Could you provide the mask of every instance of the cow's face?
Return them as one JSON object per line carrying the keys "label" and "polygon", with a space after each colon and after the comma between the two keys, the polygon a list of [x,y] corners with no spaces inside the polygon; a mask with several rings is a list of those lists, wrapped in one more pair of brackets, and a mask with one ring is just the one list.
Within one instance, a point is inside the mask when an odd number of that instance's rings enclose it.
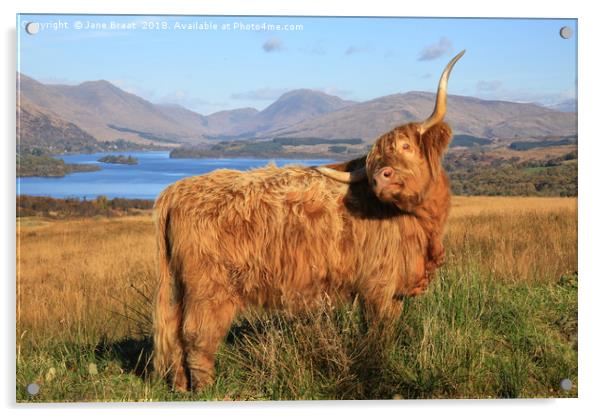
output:
{"label": "cow's face", "polygon": [[416,123],[407,124],[396,128],[382,136],[376,141],[366,159],[366,173],[371,186],[375,194],[381,201],[394,204],[405,211],[421,203],[434,179],[438,179],[440,173],[442,156],[452,137],[451,130],[446,123],[440,122],[431,127],[421,135],[421,125]]}

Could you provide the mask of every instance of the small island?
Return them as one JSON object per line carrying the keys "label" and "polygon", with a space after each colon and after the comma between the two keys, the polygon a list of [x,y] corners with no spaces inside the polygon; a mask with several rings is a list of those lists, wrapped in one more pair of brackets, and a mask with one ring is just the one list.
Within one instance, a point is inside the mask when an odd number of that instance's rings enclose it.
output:
{"label": "small island", "polygon": [[108,155],[103,157],[98,160],[99,162],[115,164],[136,165],[138,164],[138,159],[131,156],[119,155]]}

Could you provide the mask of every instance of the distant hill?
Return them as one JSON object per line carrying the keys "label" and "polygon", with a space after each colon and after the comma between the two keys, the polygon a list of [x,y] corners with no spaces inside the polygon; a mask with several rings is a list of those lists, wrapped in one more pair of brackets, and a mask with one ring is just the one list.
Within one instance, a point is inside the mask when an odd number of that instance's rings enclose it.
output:
{"label": "distant hill", "polygon": [[26,99],[22,99],[17,105],[17,119],[20,121],[17,124],[17,135],[20,139],[18,143],[18,150],[31,151],[37,149],[52,152],[73,149],[93,151],[97,149],[97,142],[95,138],[74,124],[64,120],[51,112],[44,111]]}
{"label": "distant hill", "polygon": [[288,92],[279,97],[276,101],[260,112],[251,108],[238,109],[218,112],[207,116],[209,123],[209,129],[217,139],[225,139],[229,137],[233,139],[244,137],[254,137],[266,132],[288,127],[297,123],[330,113],[356,103],[344,100],[338,97],[314,90],[306,89],[296,89]]}
{"label": "distant hill", "polygon": [[342,100],[341,98],[318,91],[306,89],[297,89],[284,94],[275,102],[262,111],[258,113],[255,119],[257,124],[257,131],[272,131],[281,128],[287,127],[303,121],[312,119],[353,105],[355,102]]}
{"label": "distant hill", "polygon": [[239,109],[222,111],[208,115],[207,118],[210,128],[212,138],[219,138],[236,136],[241,134],[241,133],[253,130],[256,123],[253,121],[259,112],[257,109],[251,108],[243,108]]}
{"label": "distant hill", "polygon": [[[393,127],[407,122],[423,120],[432,112],[435,94],[424,92],[412,92],[390,95],[363,102],[348,101],[316,90],[300,89],[287,92],[262,111],[251,108],[234,109],[203,115],[177,105],[155,104],[123,90],[105,80],[84,82],[78,85],[46,85],[19,73],[21,103],[25,103],[21,134],[23,138],[44,140],[44,136],[63,137],[62,133],[51,134],[42,132],[38,125],[46,123],[64,131],[69,125],[70,133],[66,137],[92,138],[101,141],[116,141],[120,139],[141,143],[197,145],[217,140],[291,138],[321,138],[325,139],[360,138],[369,143]],[[577,113],[560,111],[533,104],[483,100],[471,97],[450,95],[448,101],[448,112],[446,120],[452,125],[455,134],[490,139],[544,138],[550,136],[570,136],[576,134]],[[47,122],[39,118],[34,122],[35,115],[45,115]]]}
{"label": "distant hill", "polygon": [[182,126],[190,126],[190,129],[194,131],[198,134],[206,132],[210,122],[207,117],[176,104],[156,104],[155,107],[162,113],[169,117],[169,118]]}
{"label": "distant hill", "polygon": [[576,112],[577,110],[577,101],[574,99],[568,99],[552,105],[546,106],[551,109],[563,112]]}
{"label": "distant hill", "polygon": [[75,124],[99,140],[115,140],[119,138],[134,140],[140,140],[141,136],[135,132],[145,132],[160,138],[182,141],[198,139],[206,130],[203,124],[203,117],[185,109],[176,109],[156,105],[122,90],[105,80],[88,82],[77,85],[44,85],[20,73],[20,88],[21,98],[33,103],[43,111],[52,112],[63,119]]}
{"label": "distant hill", "polygon": [[126,92],[105,80],[85,82],[77,85],[49,85],[41,83],[23,74],[19,74],[21,99],[33,103],[42,110],[54,114],[76,125],[98,140],[115,140],[119,138],[137,141],[152,141],[182,143],[197,143],[203,139],[220,139],[240,136],[253,137],[259,132],[283,127],[340,109],[354,103],[318,91],[303,89],[289,91],[261,112],[252,108],[247,108],[222,111],[205,116],[178,105],[168,104],[154,104],[133,94]]}
{"label": "distant hill", "polygon": [[[574,135],[576,131],[576,114],[556,111],[538,105],[498,101],[490,101],[469,97],[450,95],[448,99],[448,111],[446,119],[451,125],[455,133],[487,138],[533,137],[555,135]],[[276,129],[266,132],[264,136],[311,137],[336,138],[341,137],[360,137],[366,141],[371,142],[383,133],[398,125],[413,121],[424,120],[432,111],[435,99],[434,94],[423,92],[410,92],[403,94],[395,94],[349,106],[333,112],[301,122],[286,128]]]}

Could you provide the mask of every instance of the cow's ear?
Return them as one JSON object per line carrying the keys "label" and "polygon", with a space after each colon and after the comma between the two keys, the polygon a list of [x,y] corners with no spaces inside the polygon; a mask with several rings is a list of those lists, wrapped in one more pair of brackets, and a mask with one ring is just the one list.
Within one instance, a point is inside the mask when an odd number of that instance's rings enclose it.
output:
{"label": "cow's ear", "polygon": [[421,135],[421,147],[425,158],[429,165],[432,177],[438,176],[443,156],[452,138],[452,131],[448,124],[444,122],[440,122],[433,126]]}

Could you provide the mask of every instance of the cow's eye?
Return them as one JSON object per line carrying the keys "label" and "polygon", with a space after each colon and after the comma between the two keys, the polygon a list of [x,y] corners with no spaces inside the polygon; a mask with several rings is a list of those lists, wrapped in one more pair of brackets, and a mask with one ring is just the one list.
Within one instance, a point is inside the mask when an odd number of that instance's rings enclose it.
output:
{"label": "cow's eye", "polygon": [[411,146],[407,143],[404,143],[402,146],[402,147],[404,150],[408,150],[410,147]]}

